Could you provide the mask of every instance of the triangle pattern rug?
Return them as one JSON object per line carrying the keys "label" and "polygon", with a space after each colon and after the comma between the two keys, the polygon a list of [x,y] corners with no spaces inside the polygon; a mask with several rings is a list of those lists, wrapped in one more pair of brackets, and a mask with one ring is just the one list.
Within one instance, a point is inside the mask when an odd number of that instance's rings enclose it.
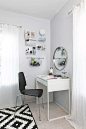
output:
{"label": "triangle pattern rug", "polygon": [[17,107],[16,109],[15,120],[14,117],[15,108],[9,108],[1,110],[0,111],[0,129],[38,129],[38,128],[32,114],[30,109],[28,105],[24,105],[20,107]]}

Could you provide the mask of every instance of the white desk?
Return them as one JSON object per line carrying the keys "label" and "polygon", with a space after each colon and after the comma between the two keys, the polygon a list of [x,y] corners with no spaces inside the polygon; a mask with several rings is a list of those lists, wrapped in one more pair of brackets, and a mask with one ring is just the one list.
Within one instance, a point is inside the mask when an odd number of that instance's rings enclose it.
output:
{"label": "white desk", "polygon": [[[65,79],[53,77],[54,76],[40,75],[42,76],[37,76],[36,81],[36,89],[39,89],[43,87],[40,87],[40,84],[42,84],[42,86],[45,86],[47,90],[47,108],[48,114],[47,113],[48,118],[49,122],[50,121],[63,118],[66,116],[63,116],[52,119],[49,118],[49,93],[52,92],[57,91],[61,91],[68,90],[69,92],[69,115],[70,113],[70,79],[69,78]],[[53,79],[54,78],[56,79]],[[37,103],[37,100],[36,101]]]}

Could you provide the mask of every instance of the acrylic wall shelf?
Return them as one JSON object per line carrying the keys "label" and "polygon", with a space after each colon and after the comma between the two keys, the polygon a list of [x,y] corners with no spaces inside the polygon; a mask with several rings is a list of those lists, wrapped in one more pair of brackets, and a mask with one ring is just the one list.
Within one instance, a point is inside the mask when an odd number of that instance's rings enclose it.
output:
{"label": "acrylic wall shelf", "polygon": [[27,59],[31,58],[38,59],[43,59],[45,58],[35,57],[27,57]]}
{"label": "acrylic wall shelf", "polygon": [[37,41],[37,39],[29,38],[29,40]]}
{"label": "acrylic wall shelf", "polygon": [[46,40],[46,38],[39,38],[38,41],[45,42]]}
{"label": "acrylic wall shelf", "polygon": [[41,65],[40,64],[29,64],[33,67],[37,67]]}
{"label": "acrylic wall shelf", "polygon": [[26,41],[25,45],[28,46],[32,46],[30,47],[36,46],[36,43],[31,43]]}
{"label": "acrylic wall shelf", "polygon": [[67,59],[65,58],[53,58],[56,59]]}
{"label": "acrylic wall shelf", "polygon": [[[27,57],[27,59],[31,58],[30,66],[35,67],[41,66],[42,62],[42,58],[43,59],[45,58],[37,57]],[[34,59],[33,60],[33,58],[34,58]]]}
{"label": "acrylic wall shelf", "polygon": [[41,49],[38,48],[35,50],[41,51],[45,51],[47,49],[45,48],[46,49],[40,48]]}
{"label": "acrylic wall shelf", "polygon": [[[37,41],[37,40],[38,39],[28,38],[24,40],[27,42],[27,40]],[[39,38],[38,41],[44,42],[46,41],[46,38]]]}
{"label": "acrylic wall shelf", "polygon": [[25,38],[25,42],[30,41],[28,40],[37,41],[37,39],[31,38]]}

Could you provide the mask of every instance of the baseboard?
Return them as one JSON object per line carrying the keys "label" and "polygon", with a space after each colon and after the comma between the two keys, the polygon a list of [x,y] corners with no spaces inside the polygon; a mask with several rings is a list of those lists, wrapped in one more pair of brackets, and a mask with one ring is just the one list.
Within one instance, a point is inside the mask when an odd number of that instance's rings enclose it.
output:
{"label": "baseboard", "polygon": [[53,102],[59,106],[69,114],[70,113],[59,104],[55,101]]}

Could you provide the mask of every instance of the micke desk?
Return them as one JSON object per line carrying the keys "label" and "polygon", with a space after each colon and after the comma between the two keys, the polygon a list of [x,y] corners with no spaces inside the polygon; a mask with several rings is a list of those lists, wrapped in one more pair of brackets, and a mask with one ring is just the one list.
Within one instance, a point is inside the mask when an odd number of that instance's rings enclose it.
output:
{"label": "micke desk", "polygon": [[[63,118],[66,116],[63,116],[51,119],[49,117],[49,101],[52,101],[50,100],[49,99],[49,93],[57,91],[61,91],[68,90],[69,92],[69,115],[70,113],[70,78],[64,79],[57,77],[59,78],[55,77],[46,75],[40,75],[42,76],[37,76],[36,81],[36,89],[40,89],[41,88],[46,87],[47,90],[45,91],[43,90],[44,93],[43,94],[44,103],[47,102],[47,116],[49,121],[50,121],[54,120]],[[44,94],[47,94],[47,100],[45,100],[46,98],[45,97],[46,95]],[[37,100],[36,98],[36,102],[37,104]],[[50,95],[52,96],[52,94]],[[52,99],[52,97],[50,98]]]}

